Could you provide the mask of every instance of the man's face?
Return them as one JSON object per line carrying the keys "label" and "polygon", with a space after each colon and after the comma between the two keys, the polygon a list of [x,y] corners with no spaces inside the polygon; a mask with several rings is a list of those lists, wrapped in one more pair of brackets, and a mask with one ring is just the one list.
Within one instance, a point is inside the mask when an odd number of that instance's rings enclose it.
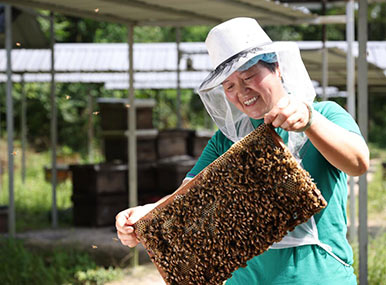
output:
{"label": "man's face", "polygon": [[287,95],[282,85],[278,68],[274,72],[270,71],[267,67],[260,63],[259,62],[244,72],[236,71],[222,83],[226,95],[229,101],[237,107],[241,111],[251,118],[258,119],[263,118],[265,114],[273,108],[281,98]]}

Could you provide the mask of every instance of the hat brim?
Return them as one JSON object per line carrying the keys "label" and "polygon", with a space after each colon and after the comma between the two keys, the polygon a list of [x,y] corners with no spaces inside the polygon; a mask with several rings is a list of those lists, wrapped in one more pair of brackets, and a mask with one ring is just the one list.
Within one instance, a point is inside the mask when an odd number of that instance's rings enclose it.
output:
{"label": "hat brim", "polygon": [[199,92],[204,92],[214,88],[220,85],[224,81],[233,73],[237,70],[247,62],[254,57],[262,54],[271,53],[284,49],[288,46],[288,42],[276,42],[272,43],[269,43],[263,46],[255,47],[244,50],[233,56],[228,59],[219,65],[216,69],[209,73],[207,77],[203,81],[200,85],[198,89]]}

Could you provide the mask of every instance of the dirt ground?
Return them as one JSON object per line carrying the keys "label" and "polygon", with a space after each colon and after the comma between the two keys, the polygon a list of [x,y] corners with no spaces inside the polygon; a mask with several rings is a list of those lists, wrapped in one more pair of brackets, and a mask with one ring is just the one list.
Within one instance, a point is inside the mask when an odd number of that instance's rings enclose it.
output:
{"label": "dirt ground", "polygon": [[148,264],[138,266],[138,267],[130,271],[129,272],[123,279],[114,281],[112,282],[106,283],[106,285],[165,285],[165,283],[158,272],[154,265],[152,263],[148,263]]}

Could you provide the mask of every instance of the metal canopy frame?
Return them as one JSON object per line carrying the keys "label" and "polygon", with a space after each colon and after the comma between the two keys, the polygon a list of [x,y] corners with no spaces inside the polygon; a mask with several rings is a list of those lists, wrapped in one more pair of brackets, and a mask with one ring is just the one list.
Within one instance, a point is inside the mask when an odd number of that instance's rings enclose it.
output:
{"label": "metal canopy frame", "polygon": [[259,19],[260,25],[295,25],[304,23],[313,24],[336,23],[344,23],[345,19],[344,16],[320,16],[305,12],[281,4],[273,1],[259,0],[184,0],[175,1],[141,0],[86,0],[82,1],[74,0],[2,0],[2,2],[17,6],[21,6],[49,10],[58,13],[80,17],[119,23],[127,25],[147,25],[166,26],[209,25],[215,24],[237,16],[245,16]]}
{"label": "metal canopy frame", "polygon": [[[136,89],[149,88],[157,89],[160,85],[158,80],[165,80],[167,73],[176,75],[180,66],[180,82],[186,86],[187,72],[193,81],[202,81],[211,69],[211,64],[203,42],[180,42],[180,63],[178,66],[178,48],[176,43],[134,43],[134,66]],[[77,44],[55,44],[55,78],[57,82],[120,82],[125,81],[127,87],[127,55],[128,45],[123,43],[81,43]],[[50,72],[50,49],[42,50],[17,49],[12,51],[13,65],[13,74],[12,81],[20,82],[23,75],[25,82],[47,82],[51,81]],[[328,49],[328,62],[329,84],[344,89],[350,72],[347,67],[349,52],[349,45],[344,42],[327,41],[326,45]],[[371,91],[373,86],[386,88],[386,61],[379,61],[386,53],[378,51],[386,49],[386,43],[381,45],[377,42],[368,42],[368,83]],[[297,41],[303,61],[312,80],[322,82],[322,53],[320,49],[323,43],[319,41]],[[6,69],[5,50],[0,50],[0,82],[6,81]],[[154,88],[148,83],[145,88],[141,83],[146,78],[146,74],[154,75],[158,73]],[[357,61],[358,43],[353,41],[352,46],[352,56],[353,65]],[[351,75],[354,81],[358,79],[353,68]],[[164,88],[176,88],[176,78],[174,78],[174,84]],[[198,82],[193,86],[188,88],[196,89]],[[103,61],[97,60],[104,57]]]}
{"label": "metal canopy frame", "polygon": [[[215,24],[236,16],[246,16],[259,19],[260,25],[291,25],[303,23],[316,24],[337,23],[338,19],[325,16],[319,17],[286,7],[275,2],[262,0],[179,0],[178,4],[174,1],[163,1],[161,5],[159,0],[87,0],[83,1],[73,0],[64,1],[60,0],[2,0],[2,2],[17,6],[24,6],[49,10],[57,13],[106,21],[121,23],[130,26],[129,46],[132,51],[133,36],[132,29],[134,25],[178,26],[204,24]],[[359,42],[359,74],[358,78],[359,112],[358,116],[360,128],[367,139],[367,61],[366,57],[367,27],[367,0],[359,0],[358,38]],[[367,284],[367,183],[366,174],[360,177],[359,239],[360,255],[360,284]],[[11,48],[10,39],[10,27],[7,29],[7,64],[8,68],[7,95],[7,129],[12,132],[8,134],[8,149],[10,176],[9,188],[10,192],[10,206],[13,207],[13,169],[13,136],[11,62],[10,52]],[[129,80],[130,84],[129,99],[133,104],[128,114],[131,119],[135,117],[132,59],[129,70]],[[130,196],[136,199],[136,177],[133,177],[134,181],[130,181]],[[14,209],[10,210],[10,221],[11,225],[10,234],[14,236]],[[10,7],[6,5],[6,12],[7,26],[10,26]],[[132,161],[135,157],[131,156],[129,161],[131,174],[135,173],[135,166]],[[135,134],[133,119],[129,125],[129,134]],[[129,153],[136,153],[132,142]],[[339,24],[346,21],[339,17]],[[56,173],[54,161],[52,171]],[[130,141],[135,141],[135,138],[129,138]],[[130,201],[131,206],[136,201]]]}

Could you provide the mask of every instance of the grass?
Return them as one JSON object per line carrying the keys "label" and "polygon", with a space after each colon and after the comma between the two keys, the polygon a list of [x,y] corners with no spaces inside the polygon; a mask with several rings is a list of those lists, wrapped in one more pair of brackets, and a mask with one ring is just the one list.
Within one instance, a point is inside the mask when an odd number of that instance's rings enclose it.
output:
{"label": "grass", "polygon": [[26,248],[22,241],[11,239],[0,239],[0,262],[1,266],[0,277],[0,283],[5,285],[10,284],[50,285],[55,284],[102,284],[123,277],[123,269],[106,268],[98,266],[87,253],[66,249],[56,249],[53,251],[38,251]]}
{"label": "grass", "polygon": [[384,173],[385,170],[383,169],[382,162],[386,162],[386,150],[373,147],[371,149],[371,154],[372,158],[379,162],[376,168],[375,172],[371,181],[368,186],[368,207],[369,219],[381,220],[386,220],[386,182],[385,178],[386,173]]}
{"label": "grass", "polygon": [[[0,284],[77,284],[102,284],[123,277],[123,269],[111,267],[107,268],[97,265],[94,259],[88,253],[77,250],[60,248],[44,251],[26,247],[22,241],[12,239],[0,238]],[[50,165],[51,158],[49,152],[39,153],[27,151],[27,163],[26,182],[22,183],[20,167],[20,150],[15,148],[14,162],[15,166],[14,181],[14,193],[16,224],[16,232],[21,232],[51,227],[52,189],[50,182],[45,181],[44,166]],[[70,179],[57,185],[57,203],[59,227],[72,227],[71,201],[72,187]],[[0,205],[8,205],[8,176],[5,172],[2,178],[0,192]],[[7,160],[3,142],[1,142],[0,148],[0,158],[3,162]]]}
{"label": "grass", "polygon": [[368,208],[369,218],[372,219],[378,218],[380,216],[386,219],[386,181],[384,177],[384,172],[383,168],[381,164],[379,164],[376,169],[371,182],[368,186]]}
{"label": "grass", "polygon": [[[386,232],[384,232],[378,236],[374,238],[369,238],[368,255],[368,284],[373,285],[379,285],[386,284]],[[359,276],[358,271],[359,273],[359,253],[358,244],[356,243],[352,245],[354,253],[354,270],[357,277]]]}
{"label": "grass", "polygon": [[[50,157],[49,153],[36,153],[29,151],[27,154],[26,182],[22,183],[20,165],[20,151],[16,149],[15,162],[14,185],[14,196],[16,223],[16,231],[21,232],[33,229],[40,229],[49,227],[51,223],[52,195],[52,188],[50,183],[44,180],[44,166],[50,165]],[[57,185],[56,194],[57,192],[57,207],[59,212],[59,222],[61,226],[71,225],[71,218],[70,211],[65,212],[71,207],[71,181],[69,180]],[[4,205],[8,205],[9,194],[8,191],[8,175],[4,172],[0,196],[0,204]]]}
{"label": "grass", "polygon": [[[382,162],[386,162],[386,150],[378,148],[370,144],[370,156],[372,160],[377,162],[377,164],[371,180],[368,184],[368,219],[377,223],[386,220],[386,183],[383,172]],[[379,231],[377,236],[373,237],[369,236],[368,245],[368,284],[373,285],[379,285],[386,284],[386,229],[384,228]],[[357,277],[359,277],[359,251],[358,242],[356,242],[351,244],[354,252],[354,270]],[[384,222],[381,226],[385,226]]]}

